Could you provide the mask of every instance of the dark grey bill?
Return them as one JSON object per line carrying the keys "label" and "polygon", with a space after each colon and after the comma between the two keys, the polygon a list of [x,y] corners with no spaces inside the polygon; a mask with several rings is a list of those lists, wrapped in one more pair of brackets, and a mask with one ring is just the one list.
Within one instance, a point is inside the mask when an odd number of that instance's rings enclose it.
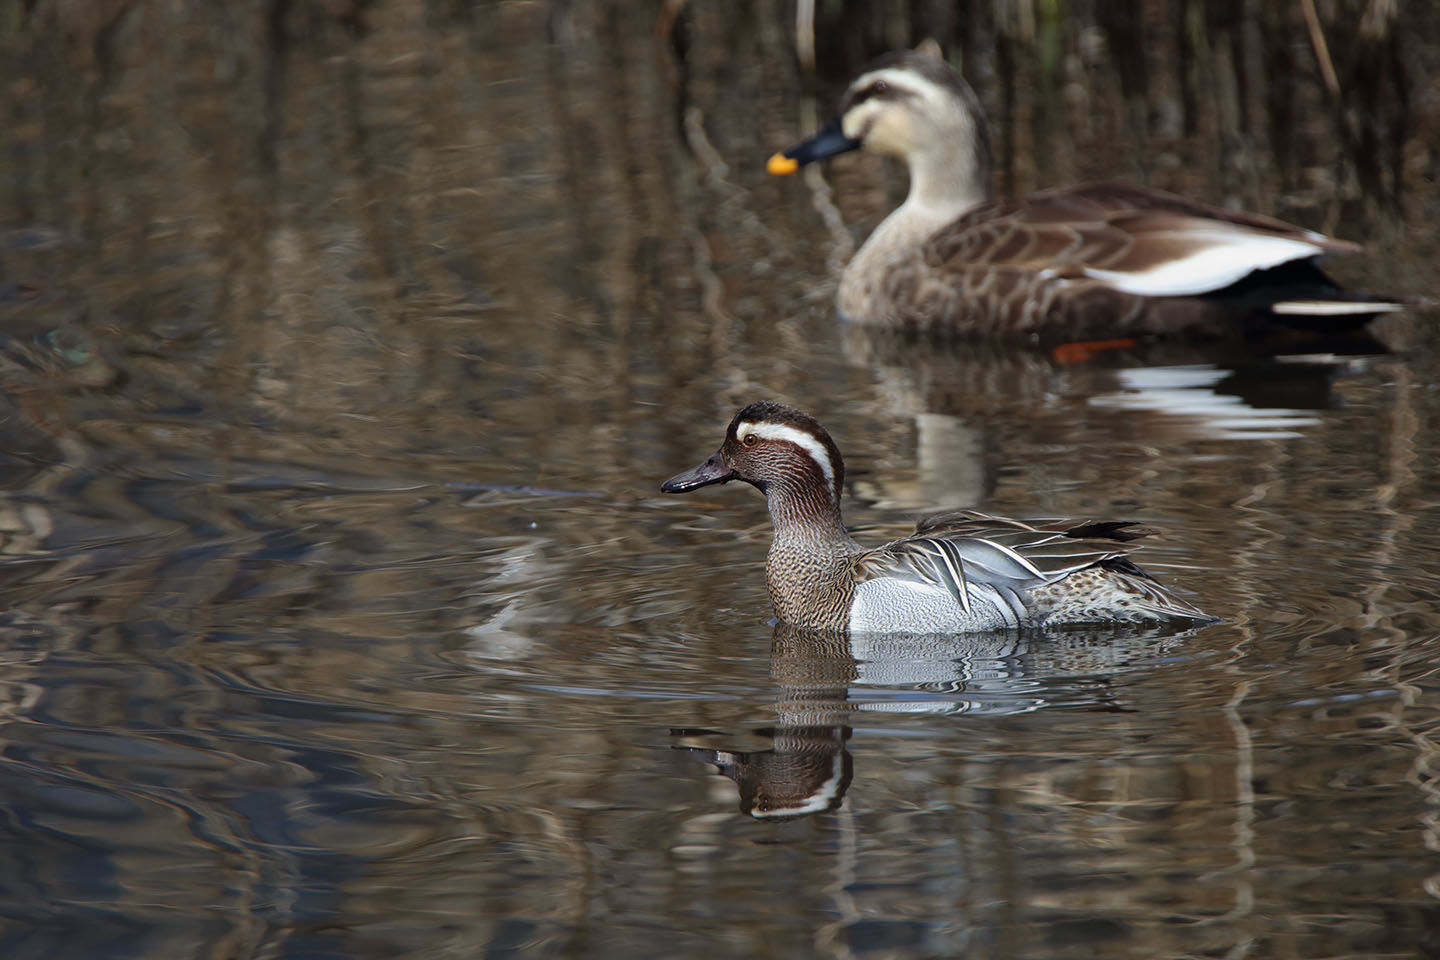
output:
{"label": "dark grey bill", "polygon": [[661,484],[661,492],[674,493],[683,493],[711,484],[727,482],[738,477],[736,472],[724,464],[721,453],[717,451],[714,455],[698,466],[672,477]]}

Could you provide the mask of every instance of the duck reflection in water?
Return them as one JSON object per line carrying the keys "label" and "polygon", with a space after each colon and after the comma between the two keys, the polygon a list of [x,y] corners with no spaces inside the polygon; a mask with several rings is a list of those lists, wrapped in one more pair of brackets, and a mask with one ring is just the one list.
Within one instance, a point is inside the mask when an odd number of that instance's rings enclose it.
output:
{"label": "duck reflection in water", "polygon": [[[849,749],[856,713],[1010,716],[1055,707],[1100,712],[1129,710],[1112,689],[1113,676],[1174,652],[1201,628],[1177,631],[1156,625],[1041,631],[1009,631],[955,635],[854,634],[775,623],[770,670],[780,689],[775,703],[777,725],[752,732],[771,741],[770,749],[745,751],[688,744],[675,744],[738,785],[740,811],[756,819],[781,820],[839,810],[854,777],[854,759]],[[723,739],[723,731],[675,727],[670,735],[690,741]]]}
{"label": "duck reflection in water", "polygon": [[[681,746],[699,759],[715,766],[718,773],[734,781],[740,790],[740,811],[758,819],[795,817],[838,810],[853,777],[853,760],[846,746],[851,734],[848,688],[857,679],[857,662],[848,655],[844,633],[836,631],[806,630],[777,622],[772,647],[772,675],[781,686],[776,704],[777,726],[754,732],[773,741],[771,749],[748,752]],[[714,731],[672,730],[672,735],[689,738],[721,736]]]}

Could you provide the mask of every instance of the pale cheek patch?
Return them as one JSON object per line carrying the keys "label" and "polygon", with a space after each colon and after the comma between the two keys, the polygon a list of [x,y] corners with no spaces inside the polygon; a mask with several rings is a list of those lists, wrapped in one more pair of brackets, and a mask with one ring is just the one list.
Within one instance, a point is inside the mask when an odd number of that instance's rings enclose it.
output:
{"label": "pale cheek patch", "polygon": [[866,149],[874,153],[902,158],[909,156],[915,150],[910,131],[910,121],[908,115],[894,111],[879,114],[871,125],[865,139]]}
{"label": "pale cheek patch", "polygon": [[784,441],[795,444],[807,453],[821,469],[827,481],[827,488],[833,491],[835,482],[834,467],[829,454],[824,445],[809,433],[783,424],[743,422],[737,426],[736,437],[742,443],[748,435],[754,435],[761,439]]}
{"label": "pale cheek patch", "polygon": [[874,122],[874,116],[877,109],[875,101],[871,100],[849,110],[841,120],[841,129],[845,136],[854,139],[863,139],[869,131]]}

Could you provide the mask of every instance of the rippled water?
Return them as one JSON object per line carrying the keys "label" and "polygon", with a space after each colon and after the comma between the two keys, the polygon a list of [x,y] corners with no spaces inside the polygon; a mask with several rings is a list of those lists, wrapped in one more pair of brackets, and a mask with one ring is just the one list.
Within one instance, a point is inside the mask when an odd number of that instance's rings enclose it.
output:
{"label": "rippled water", "polygon": [[[1415,311],[1381,330],[1391,353],[1274,359],[1171,348],[1066,362],[1009,348],[895,343],[834,324],[829,305],[848,238],[828,212],[864,231],[886,205],[894,175],[863,159],[836,161],[831,208],[819,183],[766,181],[759,169],[827,108],[794,65],[791,10],[615,4],[0,4],[0,953],[6,957],[1433,956],[1439,953],[1440,364],[1433,311]],[[1147,178],[1219,202],[1237,202],[1368,242],[1345,278],[1379,288],[1435,295],[1434,23],[1393,23],[1379,54],[1329,20],[1353,142],[1329,130],[1335,110],[1286,110],[1235,85],[1262,40],[1280,71],[1309,55],[1309,33],[1279,14],[1213,29],[1208,59],[1137,89],[1112,24],[1035,25],[1034,63],[979,6],[964,37],[999,123],[1007,179]],[[846,515],[859,538],[879,542],[935,508],[1136,518],[1168,534],[1141,557],[1166,582],[1224,621],[1181,633],[1156,630],[855,641],[772,625],[762,579],[769,519],[747,486],[666,497],[657,482],[709,454],[739,403],[788,400],[831,426],[849,467]],[[830,90],[887,24],[822,4],[819,88]],[[1293,102],[1324,98],[1320,77],[1299,70]],[[1077,116],[1064,130],[1044,110],[1055,92]]]}

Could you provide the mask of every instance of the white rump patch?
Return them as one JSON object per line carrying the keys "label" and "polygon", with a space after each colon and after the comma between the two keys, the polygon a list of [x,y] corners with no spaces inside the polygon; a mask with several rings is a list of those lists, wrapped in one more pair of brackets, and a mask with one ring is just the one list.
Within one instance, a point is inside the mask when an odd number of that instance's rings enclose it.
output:
{"label": "white rump patch", "polygon": [[1337,316],[1370,314],[1399,311],[1406,309],[1404,304],[1385,301],[1284,301],[1271,304],[1270,309],[1272,313],[1283,315],[1322,316]]}
{"label": "white rump patch", "polygon": [[1203,229],[1185,231],[1187,236],[1199,240],[1208,239],[1210,244],[1187,256],[1158,264],[1150,269],[1138,272],[1086,269],[1085,274],[1123,292],[1146,296],[1190,296],[1218,290],[1238,281],[1253,271],[1271,268],[1287,262],[1313,257],[1326,251],[1317,244],[1294,238],[1258,235],[1239,228]]}
{"label": "white rump patch", "polygon": [[835,483],[834,465],[826,448],[815,436],[807,432],[787,425],[770,423],[755,423],[747,421],[739,424],[736,433],[737,439],[742,441],[749,435],[754,435],[762,439],[769,440],[787,441],[795,444],[811,456],[821,469],[828,482],[828,488],[833,495]]}

